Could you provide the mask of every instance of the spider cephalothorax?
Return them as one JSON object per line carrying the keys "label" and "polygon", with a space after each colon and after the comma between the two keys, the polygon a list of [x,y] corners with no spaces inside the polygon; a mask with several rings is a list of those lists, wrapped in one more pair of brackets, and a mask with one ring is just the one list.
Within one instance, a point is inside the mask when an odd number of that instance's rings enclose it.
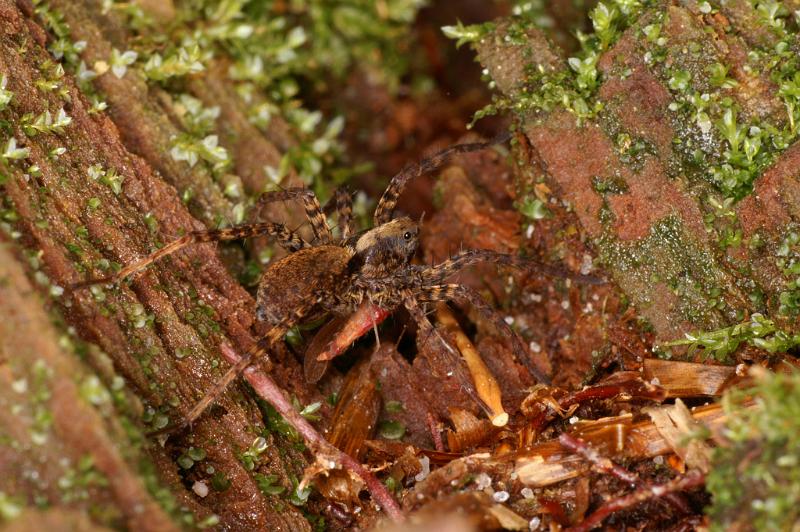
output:
{"label": "spider cephalothorax", "polygon": [[[410,179],[439,167],[451,154],[482,149],[495,144],[489,142],[456,145],[405,169],[392,179],[376,208],[373,228],[352,234],[350,196],[340,190],[323,210],[313,191],[303,188],[294,188],[265,194],[260,198],[257,213],[264,204],[277,201],[298,200],[302,202],[313,236],[310,243],[281,223],[263,222],[216,230],[191,232],[150,255],[124,268],[114,276],[85,282],[80,285],[115,282],[142,269],[160,258],[192,243],[239,239],[257,235],[269,235],[291,253],[269,266],[260,280],[257,296],[257,320],[270,326],[268,332],[235,366],[230,368],[212,391],[187,414],[184,423],[190,423],[202,413],[243,369],[258,357],[262,356],[294,326],[322,315],[347,316],[366,302],[387,312],[404,305],[421,327],[430,330],[431,326],[419,304],[438,301],[457,301],[471,304],[498,328],[510,336],[517,357],[538,381],[547,379],[532,363],[523,343],[498,314],[472,289],[458,284],[447,284],[445,280],[468,265],[483,261],[559,275],[563,274],[526,259],[487,250],[466,250],[437,265],[423,266],[411,264],[418,245],[419,225],[407,217],[392,218],[398,197]],[[327,224],[325,213],[332,210],[338,213],[339,236],[335,236]],[[322,374],[314,373],[314,380]]]}

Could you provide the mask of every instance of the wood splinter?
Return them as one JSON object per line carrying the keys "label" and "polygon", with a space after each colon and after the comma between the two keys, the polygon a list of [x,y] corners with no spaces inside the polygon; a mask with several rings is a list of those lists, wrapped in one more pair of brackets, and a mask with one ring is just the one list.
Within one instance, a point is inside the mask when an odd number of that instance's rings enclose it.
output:
{"label": "wood splinter", "polygon": [[502,404],[502,396],[499,384],[468,337],[463,332],[454,316],[445,303],[440,303],[437,307],[437,318],[440,324],[453,335],[457,346],[472,376],[478,396],[484,401],[491,411],[491,421],[494,426],[503,427],[508,423],[509,417]]}

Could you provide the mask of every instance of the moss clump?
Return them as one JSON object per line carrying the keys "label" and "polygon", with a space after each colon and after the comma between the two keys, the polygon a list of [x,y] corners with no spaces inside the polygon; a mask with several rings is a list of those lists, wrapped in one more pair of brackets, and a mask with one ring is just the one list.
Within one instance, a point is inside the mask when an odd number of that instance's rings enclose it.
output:
{"label": "moss clump", "polygon": [[[178,95],[181,104],[189,111],[200,110],[199,101],[192,105],[182,93],[181,78],[207,70],[215,57],[226,56],[230,59],[229,76],[247,109],[249,120],[260,129],[267,129],[273,117],[279,116],[286,121],[297,144],[289,149],[278,167],[266,169],[269,178],[277,182],[293,170],[307,183],[322,191],[318,177],[325,170],[332,172],[342,152],[337,139],[344,123],[339,117],[325,124],[321,112],[307,108],[305,100],[327,92],[357,67],[366,70],[392,88],[397,88],[410,65],[407,43],[398,47],[397,42],[406,42],[410,25],[425,0],[398,0],[378,5],[372,2],[324,2],[316,0],[285,2],[260,2],[244,0],[186,0],[177,3],[175,16],[163,33],[142,10],[130,11],[128,2],[109,2],[111,9],[127,15],[129,26],[139,36],[132,51],[126,51],[133,60],[131,67],[141,71],[149,82],[157,84]],[[171,153],[176,160],[185,160],[192,166],[197,160],[208,164],[216,177],[222,179],[233,164],[231,156],[218,142],[216,118],[220,108],[205,109],[208,114],[201,132],[187,123],[186,133],[175,139]],[[335,167],[336,173],[344,179],[352,173],[349,169]],[[226,183],[222,183],[229,196],[237,197]]]}
{"label": "moss clump", "polygon": [[[200,76],[217,65],[227,65],[227,77],[253,125],[266,131],[275,117],[284,120],[292,140],[279,164],[264,168],[267,188],[276,187],[285,176],[293,172],[324,197],[330,185],[319,176],[331,176],[337,186],[362,169],[342,165],[343,148],[337,140],[345,124],[339,116],[327,121],[322,113],[307,104],[326,96],[356,70],[364,71],[394,91],[398,89],[417,56],[411,53],[410,27],[425,0],[330,2],[319,0],[297,0],[290,2],[242,0],[182,0],[174,3],[174,11],[170,16],[134,2],[107,0],[102,3],[102,16],[127,30],[127,36],[120,33],[108,57],[97,60],[86,53],[87,42],[74,39],[68,21],[76,21],[47,0],[33,0],[34,9],[54,39],[49,49],[53,57],[41,66],[42,76],[35,84],[43,92],[67,95],[62,80],[65,70],[74,74],[82,92],[92,101],[92,112],[102,112],[108,106],[92,81],[108,72],[116,77],[135,76],[174,95],[177,116],[194,119],[193,110],[203,114],[202,128],[184,122],[182,134],[172,136],[169,156],[192,167],[201,162],[235,204],[227,219],[218,220],[219,224],[243,222],[246,205],[240,178],[231,173],[237,155],[225,149],[225,126],[217,123],[220,107],[205,108],[186,94],[191,76]],[[70,121],[63,108],[23,117],[26,134],[59,133]],[[0,78],[0,112],[12,102],[13,94],[5,89],[7,78]],[[193,193],[190,188],[180,191],[189,198]]]}
{"label": "moss clump", "polygon": [[781,353],[800,346],[800,335],[792,335],[777,328],[773,320],[769,320],[760,314],[756,313],[751,316],[750,320],[728,327],[712,331],[699,332],[687,334],[685,339],[662,343],[660,347],[666,347],[682,345],[689,346],[689,356],[702,347],[702,352],[705,357],[712,356],[721,362],[730,362],[730,357],[743,342],[771,353]]}
{"label": "moss clump", "polygon": [[[474,121],[504,111],[511,111],[522,117],[540,111],[549,111],[560,106],[574,114],[579,120],[593,118],[603,109],[603,104],[595,96],[603,78],[597,66],[601,55],[612,47],[631,24],[635,23],[642,12],[655,3],[651,0],[608,0],[600,3],[588,13],[594,31],[586,34],[579,33],[581,51],[567,61],[568,69],[549,69],[536,64],[529,65],[527,77],[512,96],[494,95],[492,103],[477,112],[474,117]],[[533,10],[529,11],[521,8],[514,10],[515,16],[508,18],[511,24],[505,29],[504,42],[511,46],[525,45],[529,28],[536,28],[545,20]],[[479,25],[465,26],[448,26],[442,29],[446,36],[457,40],[457,44],[476,43],[497,28],[492,22]],[[490,87],[494,88],[494,83],[490,81]]]}
{"label": "moss clump", "polygon": [[800,232],[794,223],[786,229],[785,237],[781,242],[776,252],[777,260],[777,265],[783,272],[787,279],[784,288],[779,295],[779,313],[786,316],[797,316],[800,311]]}
{"label": "moss clump", "polygon": [[[725,197],[738,201],[752,193],[756,179],[797,139],[800,132],[800,79],[796,20],[792,19],[790,10],[774,2],[751,2],[751,9],[763,26],[770,28],[773,42],[767,47],[752,47],[742,65],[724,64],[725,57],[708,53],[714,46],[712,25],[698,26],[696,14],[688,7],[670,7],[669,3],[641,0],[603,0],[588,13],[593,32],[578,34],[582,50],[562,64],[544,65],[532,61],[525,76],[511,94],[494,96],[492,103],[475,114],[475,120],[504,111],[512,111],[524,119],[561,107],[575,115],[578,121],[595,120],[604,125],[608,102],[598,96],[598,89],[611,78],[624,78],[632,74],[632,66],[613,49],[625,33],[649,71],[657,77],[672,97],[668,117],[676,132],[674,150],[685,163],[678,175],[684,176],[688,170],[714,187]],[[526,17],[517,9],[501,35],[493,35],[500,28],[495,24],[445,27],[445,34],[461,44],[479,42],[488,36],[501,39],[509,46],[525,45],[530,29],[542,27],[542,17]],[[739,67],[754,82],[769,83],[778,88],[772,103],[778,110],[768,115],[756,115],[740,102],[748,99],[747,91],[730,73]],[[633,168],[642,163],[636,155],[655,151],[644,144],[632,143],[623,136],[617,147],[635,147],[632,154],[621,151]],[[698,7],[701,14],[714,14],[720,10],[719,2],[703,2]],[[599,69],[600,59],[607,52],[615,56],[613,64],[605,70]]]}
{"label": "moss clump", "polygon": [[728,418],[724,435],[727,442],[715,451],[712,468],[707,479],[707,488],[713,496],[713,502],[707,511],[712,520],[712,530],[727,530],[735,528],[762,530],[795,530],[800,519],[800,439],[796,438],[800,431],[800,373],[776,374],[762,372],[757,377],[756,387],[748,391],[736,390],[725,395],[722,402]]}
{"label": "moss clump", "polygon": [[674,294],[677,304],[675,315],[692,323],[703,324],[703,329],[716,329],[737,321],[737,313],[734,305],[735,299],[727,288],[723,271],[710,253],[698,245],[685,229],[681,221],[675,216],[669,216],[653,224],[649,236],[632,243],[620,241],[609,229],[597,240],[600,262],[614,266],[619,272],[618,281],[633,298],[635,303],[647,314],[647,309],[651,307],[653,290],[646,288],[656,283],[662,283]]}

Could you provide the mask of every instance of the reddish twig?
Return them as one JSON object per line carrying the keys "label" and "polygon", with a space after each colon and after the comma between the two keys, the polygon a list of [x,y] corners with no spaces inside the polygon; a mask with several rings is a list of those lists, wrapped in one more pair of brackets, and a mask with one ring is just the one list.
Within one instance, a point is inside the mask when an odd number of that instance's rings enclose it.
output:
{"label": "reddish twig", "polygon": [[441,452],[445,450],[438,423],[431,412],[427,412],[427,422],[434,444],[435,450]]}
{"label": "reddish twig", "polygon": [[647,486],[637,490],[630,494],[608,501],[576,526],[568,528],[563,532],[587,532],[600,525],[606,518],[612,514],[632,507],[651,498],[662,497],[668,494],[701,486],[705,483],[705,475],[698,470],[693,470],[664,484]]}
{"label": "reddish twig", "polygon": [[610,378],[603,383],[594,385],[570,394],[559,401],[559,405],[562,409],[566,409],[573,405],[593,400],[610,398],[620,396],[629,396],[629,398],[645,399],[660,402],[666,398],[666,393],[664,389],[643,381],[640,376],[633,376],[634,372],[619,372],[611,375],[615,382],[608,382]]}
{"label": "reddish twig", "polygon": [[[331,457],[345,469],[356,475],[361,479],[372,496],[373,500],[396,522],[403,522],[405,517],[399,505],[381,482],[358,462],[332,445],[304,418],[298,413],[279,386],[264,372],[253,366],[248,366],[243,372],[244,376],[259,396],[273,406],[277,411],[304,439],[311,450],[317,455],[321,454],[327,457]],[[233,365],[241,358],[230,346],[223,344],[220,349],[224,357]]]}
{"label": "reddish twig", "polygon": [[[582,440],[575,437],[567,433],[562,433],[559,438],[559,443],[568,450],[580,455],[590,462],[599,470],[604,473],[609,474],[622,481],[638,488],[643,488],[647,486],[636,473],[631,472],[615,463],[608,458],[601,455],[598,451]],[[683,498],[676,494],[670,493],[665,496],[666,500],[681,512],[688,513],[691,511],[686,502]]]}

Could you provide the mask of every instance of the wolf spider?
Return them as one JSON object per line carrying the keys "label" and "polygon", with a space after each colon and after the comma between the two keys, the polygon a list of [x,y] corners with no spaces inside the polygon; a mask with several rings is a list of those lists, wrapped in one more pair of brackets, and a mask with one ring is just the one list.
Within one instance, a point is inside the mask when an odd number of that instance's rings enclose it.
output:
{"label": "wolf spider", "polygon": [[[368,303],[390,312],[403,305],[422,330],[433,330],[420,304],[443,301],[453,301],[470,304],[498,329],[511,338],[515,355],[537,381],[548,382],[547,377],[533,365],[521,340],[501,317],[472,289],[459,284],[447,284],[447,279],[464,268],[480,262],[488,262],[560,276],[577,277],[526,259],[488,250],[465,250],[437,265],[427,266],[410,264],[418,246],[419,224],[407,217],[392,218],[398,198],[411,179],[441,167],[453,154],[480,150],[506,140],[506,136],[495,141],[455,145],[415,164],[408,165],[393,178],[381,198],[374,213],[374,228],[353,233],[350,195],[340,189],[323,209],[312,190],[304,188],[293,188],[262,194],[256,207],[257,214],[266,203],[296,199],[302,202],[314,238],[309,242],[281,223],[264,222],[241,225],[225,229],[192,231],[155,252],[123,268],[113,276],[89,280],[78,284],[74,288],[97,284],[115,283],[142,270],[152,263],[191,244],[240,239],[261,235],[271,236],[290,253],[270,266],[262,275],[257,292],[257,320],[270,326],[268,331],[215,385],[186,415],[182,424],[169,430],[189,425],[201,415],[245,368],[279,342],[291,328],[310,318],[330,314],[341,317],[351,314],[363,304]],[[339,236],[335,238],[326,221],[326,214],[336,211]]]}

